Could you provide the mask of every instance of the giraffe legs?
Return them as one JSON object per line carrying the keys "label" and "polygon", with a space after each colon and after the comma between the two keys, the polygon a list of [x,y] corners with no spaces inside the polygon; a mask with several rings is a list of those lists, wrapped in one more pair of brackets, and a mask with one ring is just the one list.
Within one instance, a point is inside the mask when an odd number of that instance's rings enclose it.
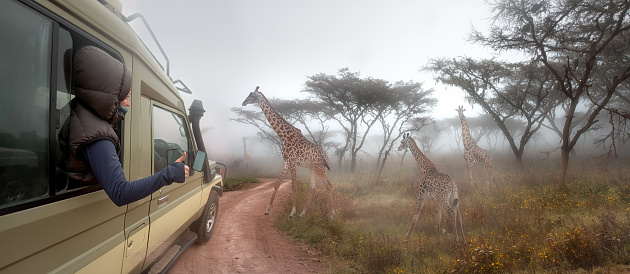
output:
{"label": "giraffe legs", "polygon": [[440,228],[441,226],[441,218],[442,206],[438,205],[436,205],[436,214],[437,230],[437,235],[438,243],[441,243],[441,232],[442,232]]}
{"label": "giraffe legs", "polygon": [[[459,209],[459,205],[455,205],[456,212],[457,217],[456,221],[459,220],[461,235],[462,233],[462,239],[464,243],[467,243],[463,229],[463,225],[462,220],[461,213]],[[457,226],[455,222],[455,229],[457,229]]]}
{"label": "giraffe legs", "polygon": [[[456,237],[456,241],[459,245],[459,232],[457,226],[458,217],[459,219],[462,236],[463,238],[463,227],[461,227],[462,223],[461,222],[461,216],[460,214],[458,205],[451,205],[448,201],[444,200],[442,205],[446,210],[448,214],[452,219],[453,223],[453,231]],[[465,238],[464,237],[464,242],[466,242]]]}
{"label": "giraffe legs", "polygon": [[315,166],[312,166],[310,170],[311,187],[309,196],[303,209],[299,216],[302,217],[304,216],[309,206],[314,195],[315,191],[317,188],[317,182],[318,176],[316,176]]}
{"label": "giraffe legs", "polygon": [[269,213],[272,207],[273,202],[275,198],[277,191],[279,188],[282,181],[285,177],[289,169],[289,165],[286,161],[285,164],[285,165],[280,176],[276,181],[274,185],[274,191],[271,198],[270,202],[266,210],[265,215],[269,215]]}
{"label": "giraffe legs", "polygon": [[336,214],[335,210],[333,193],[332,186],[331,182],[326,178],[326,188],[329,194],[329,198],[331,210],[331,214],[330,219],[334,219],[334,218]]}
{"label": "giraffe legs", "polygon": [[460,225],[459,229],[459,232],[461,232],[463,242],[467,244],[467,241],[464,234],[462,221],[461,214],[458,204],[450,207],[449,214],[453,219],[453,228],[456,235],[456,241],[459,245],[459,236],[458,231],[457,224],[458,220]]}
{"label": "giraffe legs", "polygon": [[313,196],[318,185],[317,182],[318,179],[322,180],[329,195],[329,199],[331,210],[331,214],[330,218],[333,219],[335,215],[334,204],[332,189],[332,185],[328,179],[326,175],[325,167],[320,165],[314,165],[311,169],[311,188],[309,196],[303,210],[299,216],[302,217],[305,215],[306,211],[310,204]]}
{"label": "giraffe legs", "polygon": [[290,170],[292,179],[292,185],[293,199],[293,203],[292,210],[289,216],[289,218],[293,218],[294,217],[296,212],[296,208],[297,192],[298,192],[297,185],[296,169],[296,165],[295,164],[291,164],[290,166]]}
{"label": "giraffe legs", "polygon": [[471,164],[467,164],[468,173],[469,177],[469,183],[471,187],[475,186],[473,184],[473,179],[472,175],[473,169],[473,163],[469,163]]}
{"label": "giraffe legs", "polygon": [[413,218],[411,226],[405,237],[408,238],[413,230],[414,227],[420,216],[421,212],[422,209],[426,201],[425,199],[420,200],[419,198]]}
{"label": "giraffe legs", "polygon": [[[445,199],[437,206],[437,211],[436,218],[438,221],[438,242],[440,239],[440,224],[441,218],[440,213],[442,208],[444,208],[453,222],[453,231],[456,237],[456,241],[459,245],[459,234],[461,231],[463,242],[465,243],[467,242],[464,234],[462,221],[461,214],[459,209],[458,200],[454,200],[452,203]],[[459,221],[460,227],[458,232],[457,222]]]}

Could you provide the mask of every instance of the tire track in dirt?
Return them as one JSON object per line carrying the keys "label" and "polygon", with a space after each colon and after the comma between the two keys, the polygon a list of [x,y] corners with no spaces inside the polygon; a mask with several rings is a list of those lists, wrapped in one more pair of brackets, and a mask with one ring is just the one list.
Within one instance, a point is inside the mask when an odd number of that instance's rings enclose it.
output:
{"label": "tire track in dirt", "polygon": [[285,180],[279,189],[270,215],[263,215],[273,191],[273,183],[276,179],[262,179],[260,183],[246,189],[235,191],[225,192],[219,200],[219,213],[211,239],[205,245],[194,245],[188,248],[168,273],[314,273],[324,272],[325,265],[319,261],[319,256],[305,244],[293,241],[273,226],[273,222],[279,214],[284,214],[280,209],[291,191],[290,180]]}

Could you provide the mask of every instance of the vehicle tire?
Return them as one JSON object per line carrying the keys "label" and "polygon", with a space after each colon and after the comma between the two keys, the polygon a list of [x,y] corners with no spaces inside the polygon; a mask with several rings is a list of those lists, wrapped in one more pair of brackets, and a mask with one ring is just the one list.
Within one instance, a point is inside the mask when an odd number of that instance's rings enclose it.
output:
{"label": "vehicle tire", "polygon": [[196,233],[198,237],[196,241],[197,244],[203,244],[209,240],[213,232],[217,218],[218,214],[219,206],[219,200],[217,192],[215,190],[211,190],[209,197],[204,209],[200,218],[191,225],[191,230]]}

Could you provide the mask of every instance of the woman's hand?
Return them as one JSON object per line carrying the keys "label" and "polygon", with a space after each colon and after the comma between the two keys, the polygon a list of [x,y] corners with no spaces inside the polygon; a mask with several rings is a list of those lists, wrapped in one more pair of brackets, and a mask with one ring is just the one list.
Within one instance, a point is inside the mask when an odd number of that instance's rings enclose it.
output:
{"label": "woman's hand", "polygon": [[[182,156],[174,162],[176,162],[183,163],[185,161],[186,157],[186,152],[184,152]],[[185,169],[185,178],[187,179],[189,172],[189,167],[190,166],[184,165]]]}

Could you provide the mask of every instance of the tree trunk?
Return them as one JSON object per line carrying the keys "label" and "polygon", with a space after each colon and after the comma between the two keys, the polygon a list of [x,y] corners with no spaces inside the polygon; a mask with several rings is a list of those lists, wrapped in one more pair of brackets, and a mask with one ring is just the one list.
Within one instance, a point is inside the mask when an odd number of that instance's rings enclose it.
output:
{"label": "tree trunk", "polygon": [[520,171],[524,170],[522,160],[522,155],[518,155],[515,157],[517,166]]}
{"label": "tree trunk", "polygon": [[522,171],[524,170],[522,161],[523,151],[513,153],[515,154],[515,158],[517,165],[518,168]]}
{"label": "tree trunk", "polygon": [[377,177],[377,181],[379,180],[384,166],[387,158],[389,154],[390,150],[387,150],[385,153],[385,154],[383,158],[382,164],[380,166],[379,172]]}
{"label": "tree trunk", "polygon": [[568,170],[569,162],[569,156],[570,151],[567,146],[563,144],[561,148],[561,159],[562,165],[561,163],[561,168],[558,179],[561,188],[566,188],[566,174]]}
{"label": "tree trunk", "polygon": [[356,164],[356,153],[353,151],[351,154],[351,161],[350,170],[351,174],[355,174]]}

